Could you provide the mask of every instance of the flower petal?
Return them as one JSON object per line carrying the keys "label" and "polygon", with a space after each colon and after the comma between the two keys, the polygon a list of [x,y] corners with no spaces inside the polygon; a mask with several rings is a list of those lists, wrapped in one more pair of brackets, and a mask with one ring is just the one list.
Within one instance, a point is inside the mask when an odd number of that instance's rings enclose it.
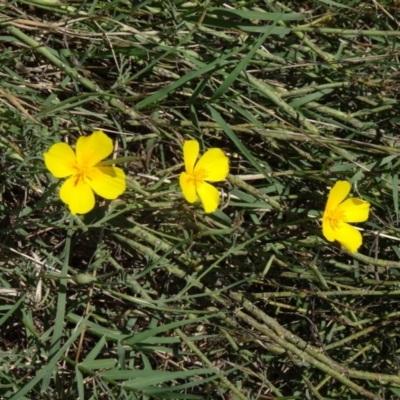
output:
{"label": "flower petal", "polygon": [[332,210],[338,206],[347,196],[349,194],[351,187],[350,183],[346,181],[337,181],[333,187],[330,191],[326,205],[325,210]]}
{"label": "flower petal", "polygon": [[82,136],[78,138],[76,145],[76,155],[79,166],[90,167],[94,166],[107,157],[112,153],[113,147],[112,140],[106,135],[101,131],[94,131],[92,134],[86,137]]}
{"label": "flower petal", "polygon": [[48,152],[44,153],[44,159],[46,167],[51,173],[54,177],[59,178],[64,178],[73,174],[75,171],[74,167],[77,165],[76,157],[74,152],[70,146],[65,143],[61,142],[55,144],[51,146]]}
{"label": "flower petal", "polygon": [[86,181],[96,194],[106,199],[112,200],[116,198],[124,192],[126,188],[126,179],[124,171],[120,168],[111,166],[105,166],[101,167],[95,167],[91,168],[87,176],[87,181]]}
{"label": "flower petal", "polygon": [[198,198],[198,196],[196,192],[196,188],[194,182],[194,178],[190,175],[185,172],[182,172],[180,176],[180,177],[179,181],[182,192],[186,200],[190,203],[194,203]]}
{"label": "flower petal", "polygon": [[343,211],[343,221],[353,223],[359,222],[363,222],[367,220],[369,215],[369,211],[370,203],[357,198],[349,198],[339,205],[339,209]]}
{"label": "flower petal", "polygon": [[82,179],[77,180],[74,176],[67,179],[63,184],[60,189],[60,197],[62,201],[68,205],[71,213],[74,214],[85,214],[90,211],[94,208],[95,202],[94,194],[90,186],[81,180]]}
{"label": "flower petal", "polygon": [[184,142],[183,149],[183,154],[186,173],[191,174],[193,173],[195,163],[196,163],[199,152],[199,143],[195,140],[189,140]]}
{"label": "flower petal", "polygon": [[322,221],[322,229],[323,235],[328,241],[333,242],[335,239],[335,232],[330,223],[330,219],[327,216],[325,212]]}
{"label": "flower petal", "polygon": [[222,150],[218,148],[214,148],[207,150],[199,160],[194,169],[194,173],[203,170],[205,174],[204,180],[212,182],[216,182],[224,180],[227,176],[229,172],[229,161],[228,157],[224,154]]}
{"label": "flower petal", "polygon": [[219,203],[219,191],[215,187],[211,185],[206,182],[203,182],[197,186],[197,192],[199,196],[203,206],[206,213],[210,213],[215,212],[217,208]]}
{"label": "flower petal", "polygon": [[344,222],[342,222],[335,231],[336,240],[344,246],[349,252],[353,253],[356,252],[362,243],[362,236],[360,232],[352,226]]}

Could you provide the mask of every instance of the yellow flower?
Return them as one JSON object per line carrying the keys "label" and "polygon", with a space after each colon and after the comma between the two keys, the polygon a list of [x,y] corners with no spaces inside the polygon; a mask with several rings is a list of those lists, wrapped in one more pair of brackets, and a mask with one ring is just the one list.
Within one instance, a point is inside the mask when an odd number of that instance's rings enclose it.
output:
{"label": "yellow flower", "polygon": [[68,205],[72,214],[85,214],[94,208],[95,203],[94,192],[105,199],[115,199],[125,191],[126,185],[125,174],[122,169],[112,166],[101,166],[100,162],[112,153],[113,149],[112,140],[101,131],[96,131],[86,137],[79,137],[76,144],[76,154],[68,144],[64,143],[57,143],[51,146],[48,152],[44,153],[44,159],[46,167],[55,178],[64,178],[69,177],[62,185],[60,189],[60,197],[62,201]]}
{"label": "yellow flower", "polygon": [[183,152],[185,168],[186,172],[182,172],[180,176],[180,185],[185,199],[190,203],[194,203],[199,197],[207,214],[213,212],[217,209],[219,202],[219,191],[207,182],[216,182],[224,180],[227,176],[229,172],[229,159],[224,154],[222,150],[218,148],[212,148],[206,151],[196,164],[199,152],[199,143],[195,140],[184,141]]}
{"label": "yellow flower", "polygon": [[335,239],[344,246],[348,251],[352,253],[356,252],[362,243],[362,237],[360,232],[348,223],[364,222],[368,219],[370,203],[357,198],[349,198],[345,200],[350,191],[351,187],[350,183],[346,181],[338,181],[330,191],[324,213],[322,224],[324,237],[332,243]]}

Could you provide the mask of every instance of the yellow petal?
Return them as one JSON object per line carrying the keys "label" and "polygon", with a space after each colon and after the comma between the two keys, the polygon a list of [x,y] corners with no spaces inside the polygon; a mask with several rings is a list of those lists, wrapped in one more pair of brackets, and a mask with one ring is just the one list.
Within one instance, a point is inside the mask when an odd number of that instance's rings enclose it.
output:
{"label": "yellow petal", "polygon": [[330,223],[330,219],[324,214],[322,222],[322,229],[323,235],[328,241],[333,242],[335,239],[335,233]]}
{"label": "yellow petal", "polygon": [[335,231],[336,240],[344,246],[348,251],[352,253],[356,252],[362,243],[362,236],[360,232],[352,226],[346,223],[342,222],[339,226]]}
{"label": "yellow petal", "polygon": [[215,187],[211,185],[206,182],[203,182],[197,186],[197,192],[199,196],[203,206],[206,213],[210,213],[214,212],[217,208],[219,203],[219,192]]}
{"label": "yellow petal", "polygon": [[57,143],[51,146],[48,152],[44,153],[44,159],[46,167],[51,173],[54,177],[59,178],[64,178],[73,174],[75,171],[74,167],[76,166],[76,157],[74,152],[68,144],[60,142],[62,143]]}
{"label": "yellow petal", "polygon": [[199,152],[199,143],[195,140],[189,140],[184,142],[183,150],[183,154],[186,173],[191,174],[193,173],[195,163],[196,163]]}
{"label": "yellow petal", "polygon": [[182,172],[180,176],[180,181],[179,179],[181,189],[184,196],[186,200],[190,203],[194,203],[198,198],[196,191],[196,188],[194,182],[194,178],[188,174],[184,172]]}
{"label": "yellow petal", "polygon": [[346,198],[350,191],[351,187],[350,183],[346,181],[337,181],[333,187],[330,191],[327,202],[325,210],[331,210],[335,208]]}
{"label": "yellow petal", "polygon": [[76,145],[76,155],[78,163],[81,166],[91,167],[94,166],[107,157],[112,153],[113,147],[112,140],[106,135],[101,131],[94,131],[90,136],[84,137],[82,136],[78,138]]}
{"label": "yellow petal", "polygon": [[93,167],[88,174],[87,182],[96,194],[106,199],[115,199],[125,191],[126,187],[126,179],[124,171],[120,168],[111,166],[105,166],[103,167]]}
{"label": "yellow petal", "polygon": [[369,210],[370,204],[367,202],[357,198],[349,198],[339,205],[339,209],[343,212],[343,221],[353,223],[359,222],[363,222],[367,220],[369,215]]}
{"label": "yellow petal", "polygon": [[60,197],[62,201],[68,205],[71,213],[74,214],[85,214],[90,211],[94,208],[95,202],[94,194],[90,186],[81,180],[78,181],[76,177],[72,176],[65,181],[61,187],[60,192]]}
{"label": "yellow petal", "polygon": [[205,175],[204,180],[212,182],[216,182],[224,180],[227,176],[229,172],[229,161],[228,157],[224,154],[222,150],[218,148],[212,148],[205,152],[196,165],[194,169],[194,173],[198,172],[203,170]]}

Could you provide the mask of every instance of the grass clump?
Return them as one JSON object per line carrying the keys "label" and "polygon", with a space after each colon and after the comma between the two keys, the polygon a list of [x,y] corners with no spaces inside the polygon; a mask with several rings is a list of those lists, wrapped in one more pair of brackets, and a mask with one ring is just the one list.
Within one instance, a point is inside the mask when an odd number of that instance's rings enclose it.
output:
{"label": "grass clump", "polygon": [[[398,285],[399,272],[398,217],[399,120],[398,113],[399,36],[395,5],[391,2],[318,1],[164,2],[26,0],[0,5],[0,246],[0,397],[8,399],[206,399],[396,399],[400,397],[398,353]],[[79,136],[102,129],[115,143],[114,155],[127,175],[127,191],[115,201],[97,200],[97,206],[86,215],[72,216],[57,194],[60,183],[44,168],[43,155],[53,144],[64,140],[74,145]],[[219,209],[210,215],[184,201],[179,186],[179,175],[183,170],[182,143],[190,138],[200,141],[202,150],[217,146],[230,157],[230,176],[218,186],[223,194]],[[320,222],[329,190],[338,179],[352,182],[352,195],[371,203],[370,219],[361,225],[363,244],[358,253],[350,253],[323,239]]]}

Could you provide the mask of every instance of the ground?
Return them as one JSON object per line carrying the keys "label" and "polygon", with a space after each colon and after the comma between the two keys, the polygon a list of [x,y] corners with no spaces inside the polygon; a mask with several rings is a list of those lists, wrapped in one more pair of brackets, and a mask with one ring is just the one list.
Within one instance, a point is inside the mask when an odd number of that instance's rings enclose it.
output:
{"label": "ground", "polygon": [[[399,354],[399,295],[400,273],[398,172],[400,149],[399,91],[400,3],[388,0],[232,1],[25,0],[4,2],[0,7],[0,398],[6,399],[380,399],[400,399]],[[126,191],[115,199],[96,198],[96,205],[89,213],[73,215],[58,195],[65,178],[57,179],[45,166],[44,155],[55,143],[66,142],[74,149],[78,139],[100,129],[111,139],[114,147],[109,159],[126,173]],[[185,140],[198,140],[201,154],[212,148],[220,148],[229,159],[230,172],[226,179],[212,184],[220,191],[220,204],[214,213],[205,213],[200,202],[188,203],[182,195],[178,177],[184,171],[183,148]],[[336,240],[330,243],[322,233],[322,218],[330,191],[337,181],[351,182],[350,197],[370,203],[368,220],[353,224],[362,234],[362,246],[351,253]]]}

